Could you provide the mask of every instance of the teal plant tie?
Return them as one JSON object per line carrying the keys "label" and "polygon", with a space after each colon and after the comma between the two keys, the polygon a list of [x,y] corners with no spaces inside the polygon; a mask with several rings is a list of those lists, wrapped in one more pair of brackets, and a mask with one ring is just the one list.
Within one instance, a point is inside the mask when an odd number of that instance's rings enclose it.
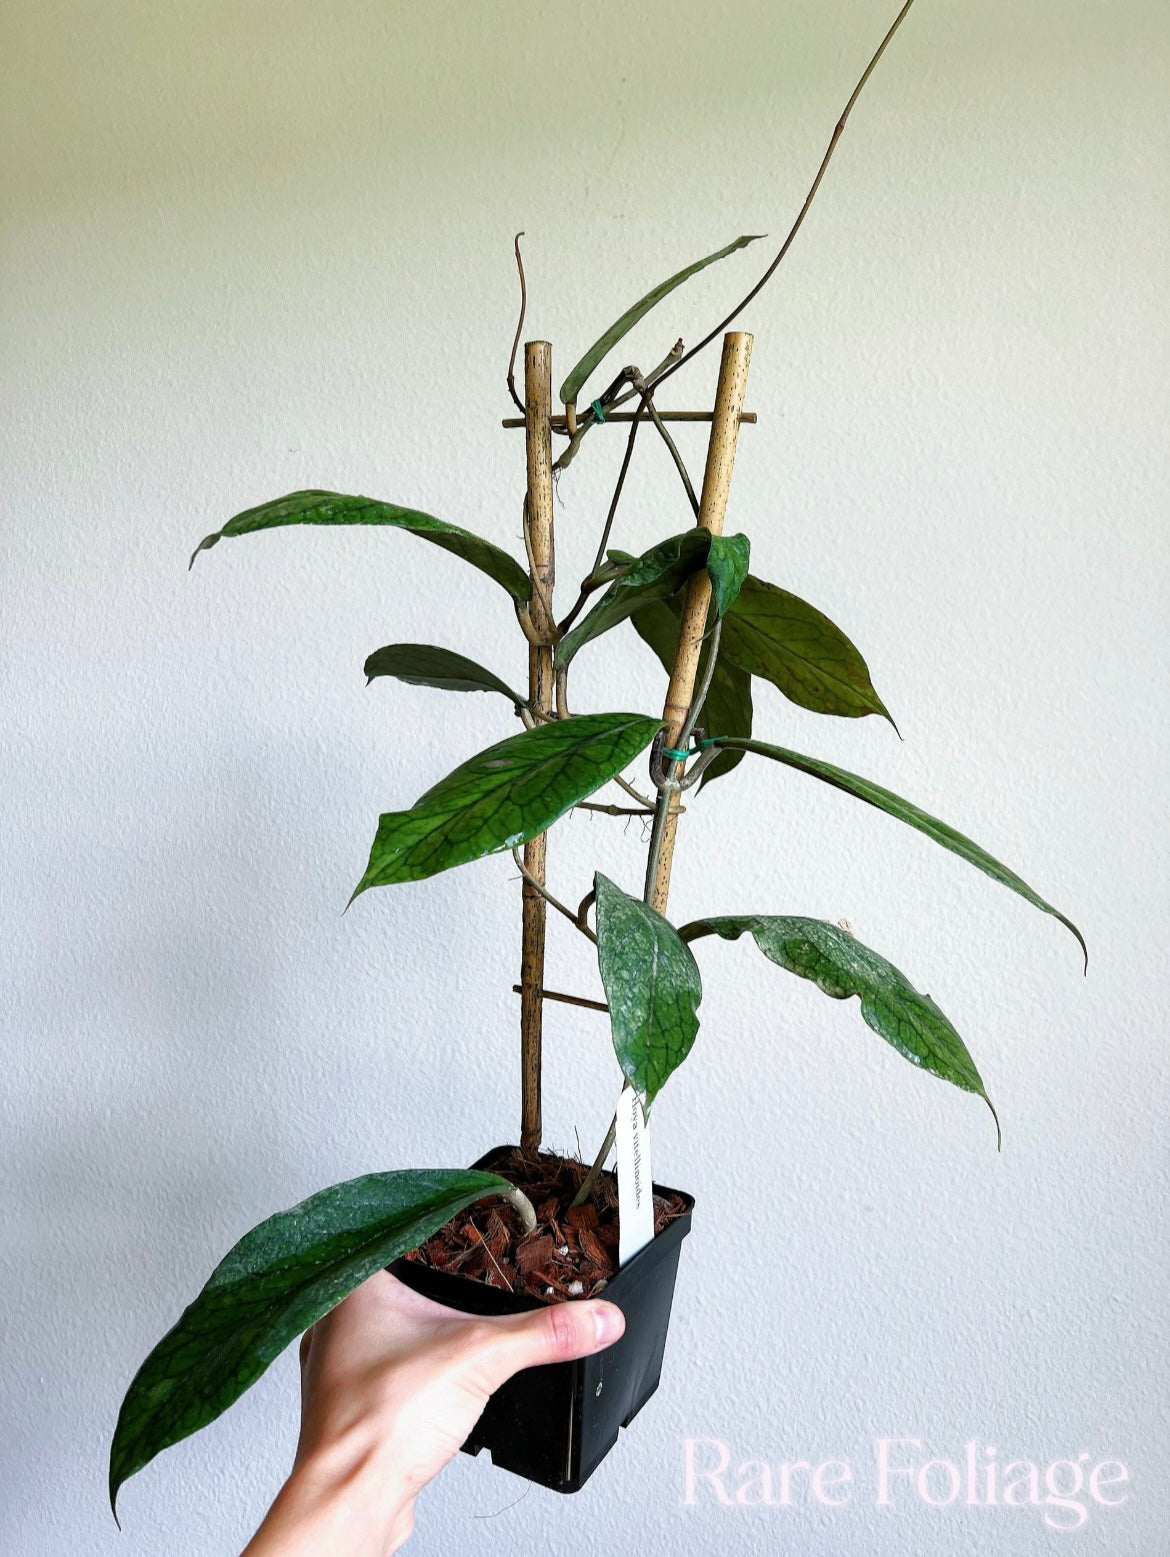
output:
{"label": "teal plant tie", "polygon": [[709,748],[726,737],[717,736],[700,740],[689,750],[682,750],[664,747],[661,755],[675,761],[686,761],[690,756]]}
{"label": "teal plant tie", "polygon": [[606,420],[600,399],[595,399],[591,404],[591,408],[599,424],[604,424]]}

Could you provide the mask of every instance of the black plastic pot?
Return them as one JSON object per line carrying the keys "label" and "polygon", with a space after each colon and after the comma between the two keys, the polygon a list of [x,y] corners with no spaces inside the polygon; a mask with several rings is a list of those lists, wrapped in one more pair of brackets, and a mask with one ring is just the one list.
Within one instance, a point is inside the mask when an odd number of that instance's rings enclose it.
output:
{"label": "black plastic pot", "polygon": [[[489,1450],[493,1464],[553,1490],[569,1493],[578,1491],[617,1442],[619,1428],[626,1427],[658,1387],[681,1245],[690,1228],[694,1198],[680,1194],[687,1209],[619,1270],[604,1289],[604,1298],[621,1307],[627,1324],[622,1339],[604,1351],[576,1361],[521,1370],[493,1394],[463,1448],[468,1454]],[[438,1271],[403,1258],[388,1267],[394,1275],[418,1292],[462,1312],[485,1315],[524,1312],[544,1306],[538,1298],[505,1292],[479,1281]],[[487,1171],[514,1148],[496,1147],[472,1166]],[[654,1184],[655,1194],[666,1195],[678,1193]]]}

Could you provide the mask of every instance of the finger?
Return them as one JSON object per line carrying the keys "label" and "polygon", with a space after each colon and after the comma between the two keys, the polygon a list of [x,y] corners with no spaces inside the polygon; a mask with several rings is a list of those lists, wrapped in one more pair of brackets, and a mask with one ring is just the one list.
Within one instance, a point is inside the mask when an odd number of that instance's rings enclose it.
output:
{"label": "finger", "polygon": [[497,1384],[523,1368],[571,1360],[593,1354],[613,1344],[625,1331],[625,1319],[621,1309],[612,1303],[603,1301],[568,1301],[554,1304],[536,1311],[489,1321],[493,1330],[487,1334],[485,1363],[497,1377]]}

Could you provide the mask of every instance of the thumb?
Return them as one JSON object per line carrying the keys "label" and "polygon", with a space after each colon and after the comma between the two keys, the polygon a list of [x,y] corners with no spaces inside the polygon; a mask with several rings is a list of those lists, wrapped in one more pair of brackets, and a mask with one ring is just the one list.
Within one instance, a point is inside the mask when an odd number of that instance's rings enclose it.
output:
{"label": "thumb", "polygon": [[529,1313],[502,1317],[491,1322],[495,1333],[486,1362],[499,1384],[522,1368],[573,1360],[602,1350],[617,1341],[625,1331],[625,1319],[621,1309],[610,1301],[562,1301]]}

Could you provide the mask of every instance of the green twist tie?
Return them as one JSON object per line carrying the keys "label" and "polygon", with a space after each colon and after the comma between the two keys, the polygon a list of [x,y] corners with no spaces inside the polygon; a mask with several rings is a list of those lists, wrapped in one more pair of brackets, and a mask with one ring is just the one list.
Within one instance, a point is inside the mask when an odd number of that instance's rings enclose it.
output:
{"label": "green twist tie", "polygon": [[591,408],[594,413],[596,419],[599,424],[604,424],[606,420],[600,399],[595,399],[591,404]]}
{"label": "green twist tie", "polygon": [[721,736],[712,737],[699,741],[689,750],[682,750],[663,747],[661,756],[677,761],[686,761],[690,756],[709,748],[725,738]]}

